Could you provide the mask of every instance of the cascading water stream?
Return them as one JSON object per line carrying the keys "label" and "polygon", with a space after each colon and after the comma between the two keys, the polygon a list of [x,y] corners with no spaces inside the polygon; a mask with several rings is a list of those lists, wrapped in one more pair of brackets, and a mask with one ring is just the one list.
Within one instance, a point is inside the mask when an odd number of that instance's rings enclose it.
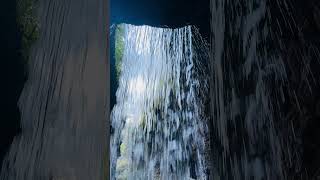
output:
{"label": "cascading water stream", "polygon": [[[121,75],[119,81],[119,87],[117,91],[117,103],[112,111],[111,118],[113,131],[111,139],[111,179],[130,179],[134,180],[155,179],[169,180],[174,179],[206,179],[207,163],[205,159],[207,147],[206,139],[208,138],[207,117],[205,113],[204,96],[208,89],[204,71],[203,61],[208,59],[206,47],[194,28],[190,26],[178,29],[152,28],[154,27],[125,25],[124,27],[125,33],[124,37],[125,43]],[[199,53],[197,49],[204,53]]]}

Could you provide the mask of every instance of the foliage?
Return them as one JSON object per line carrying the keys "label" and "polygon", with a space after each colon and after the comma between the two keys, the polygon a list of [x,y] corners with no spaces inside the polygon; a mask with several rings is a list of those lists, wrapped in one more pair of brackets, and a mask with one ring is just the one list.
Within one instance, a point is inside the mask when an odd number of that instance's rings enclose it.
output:
{"label": "foliage", "polygon": [[127,150],[127,145],[124,143],[123,142],[120,146],[120,151],[121,155],[125,154]]}
{"label": "foliage", "polygon": [[36,0],[18,0],[17,5],[17,22],[19,26],[22,36],[22,54],[25,60],[27,60],[29,56],[29,52],[32,44],[38,39],[39,35],[39,24],[37,19],[35,15],[36,4]]}
{"label": "foliage", "polygon": [[124,50],[124,25],[119,25],[116,27],[115,42],[115,60],[116,72],[117,80],[120,76],[121,72],[122,61]]}

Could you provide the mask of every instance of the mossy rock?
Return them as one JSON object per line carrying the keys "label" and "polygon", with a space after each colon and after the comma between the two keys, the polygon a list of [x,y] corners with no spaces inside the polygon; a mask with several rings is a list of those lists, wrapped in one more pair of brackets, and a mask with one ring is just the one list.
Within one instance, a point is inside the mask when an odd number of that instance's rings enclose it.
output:
{"label": "mossy rock", "polygon": [[21,34],[22,48],[21,52],[25,60],[28,60],[30,52],[31,47],[34,43],[39,37],[40,31],[38,19],[36,17],[36,1],[34,0],[18,0],[17,5],[17,23],[18,23]]}
{"label": "mossy rock", "polygon": [[115,59],[116,73],[117,79],[119,79],[122,69],[122,62],[124,51],[125,46],[124,37],[124,26],[125,25],[121,24],[116,27],[115,38]]}
{"label": "mossy rock", "polygon": [[120,151],[121,155],[122,155],[126,154],[127,150],[127,146],[126,143],[122,143],[120,146]]}

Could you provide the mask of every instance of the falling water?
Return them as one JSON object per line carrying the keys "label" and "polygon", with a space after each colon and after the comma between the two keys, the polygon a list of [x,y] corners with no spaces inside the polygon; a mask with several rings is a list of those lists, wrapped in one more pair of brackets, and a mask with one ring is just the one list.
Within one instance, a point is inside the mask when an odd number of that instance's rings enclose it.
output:
{"label": "falling water", "polygon": [[207,58],[206,53],[206,46],[195,29],[190,26],[178,29],[155,28],[147,26],[140,26],[124,25],[125,33],[124,37],[125,45],[122,63],[122,69],[117,92],[117,102],[111,114],[112,127],[111,148],[111,179],[130,179],[134,180],[155,179],[169,180],[174,179],[207,179],[205,158],[207,131],[204,95],[208,89],[204,71],[203,61]]}

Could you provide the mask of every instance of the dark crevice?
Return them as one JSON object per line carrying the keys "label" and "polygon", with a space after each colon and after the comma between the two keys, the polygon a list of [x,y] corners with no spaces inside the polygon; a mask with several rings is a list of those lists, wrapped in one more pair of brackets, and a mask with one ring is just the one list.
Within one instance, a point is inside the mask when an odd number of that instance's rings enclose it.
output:
{"label": "dark crevice", "polygon": [[1,23],[0,33],[2,37],[1,44],[1,71],[2,75],[1,84],[1,101],[2,103],[1,108],[2,114],[1,112],[0,145],[0,162],[2,166],[2,164],[4,157],[8,151],[13,140],[13,138],[21,132],[20,125],[20,119],[21,115],[18,106],[18,101],[23,88],[24,84],[26,80],[26,62],[25,58],[22,53],[22,34],[19,28],[17,21],[16,1],[8,0],[2,3],[0,12],[3,19]]}

